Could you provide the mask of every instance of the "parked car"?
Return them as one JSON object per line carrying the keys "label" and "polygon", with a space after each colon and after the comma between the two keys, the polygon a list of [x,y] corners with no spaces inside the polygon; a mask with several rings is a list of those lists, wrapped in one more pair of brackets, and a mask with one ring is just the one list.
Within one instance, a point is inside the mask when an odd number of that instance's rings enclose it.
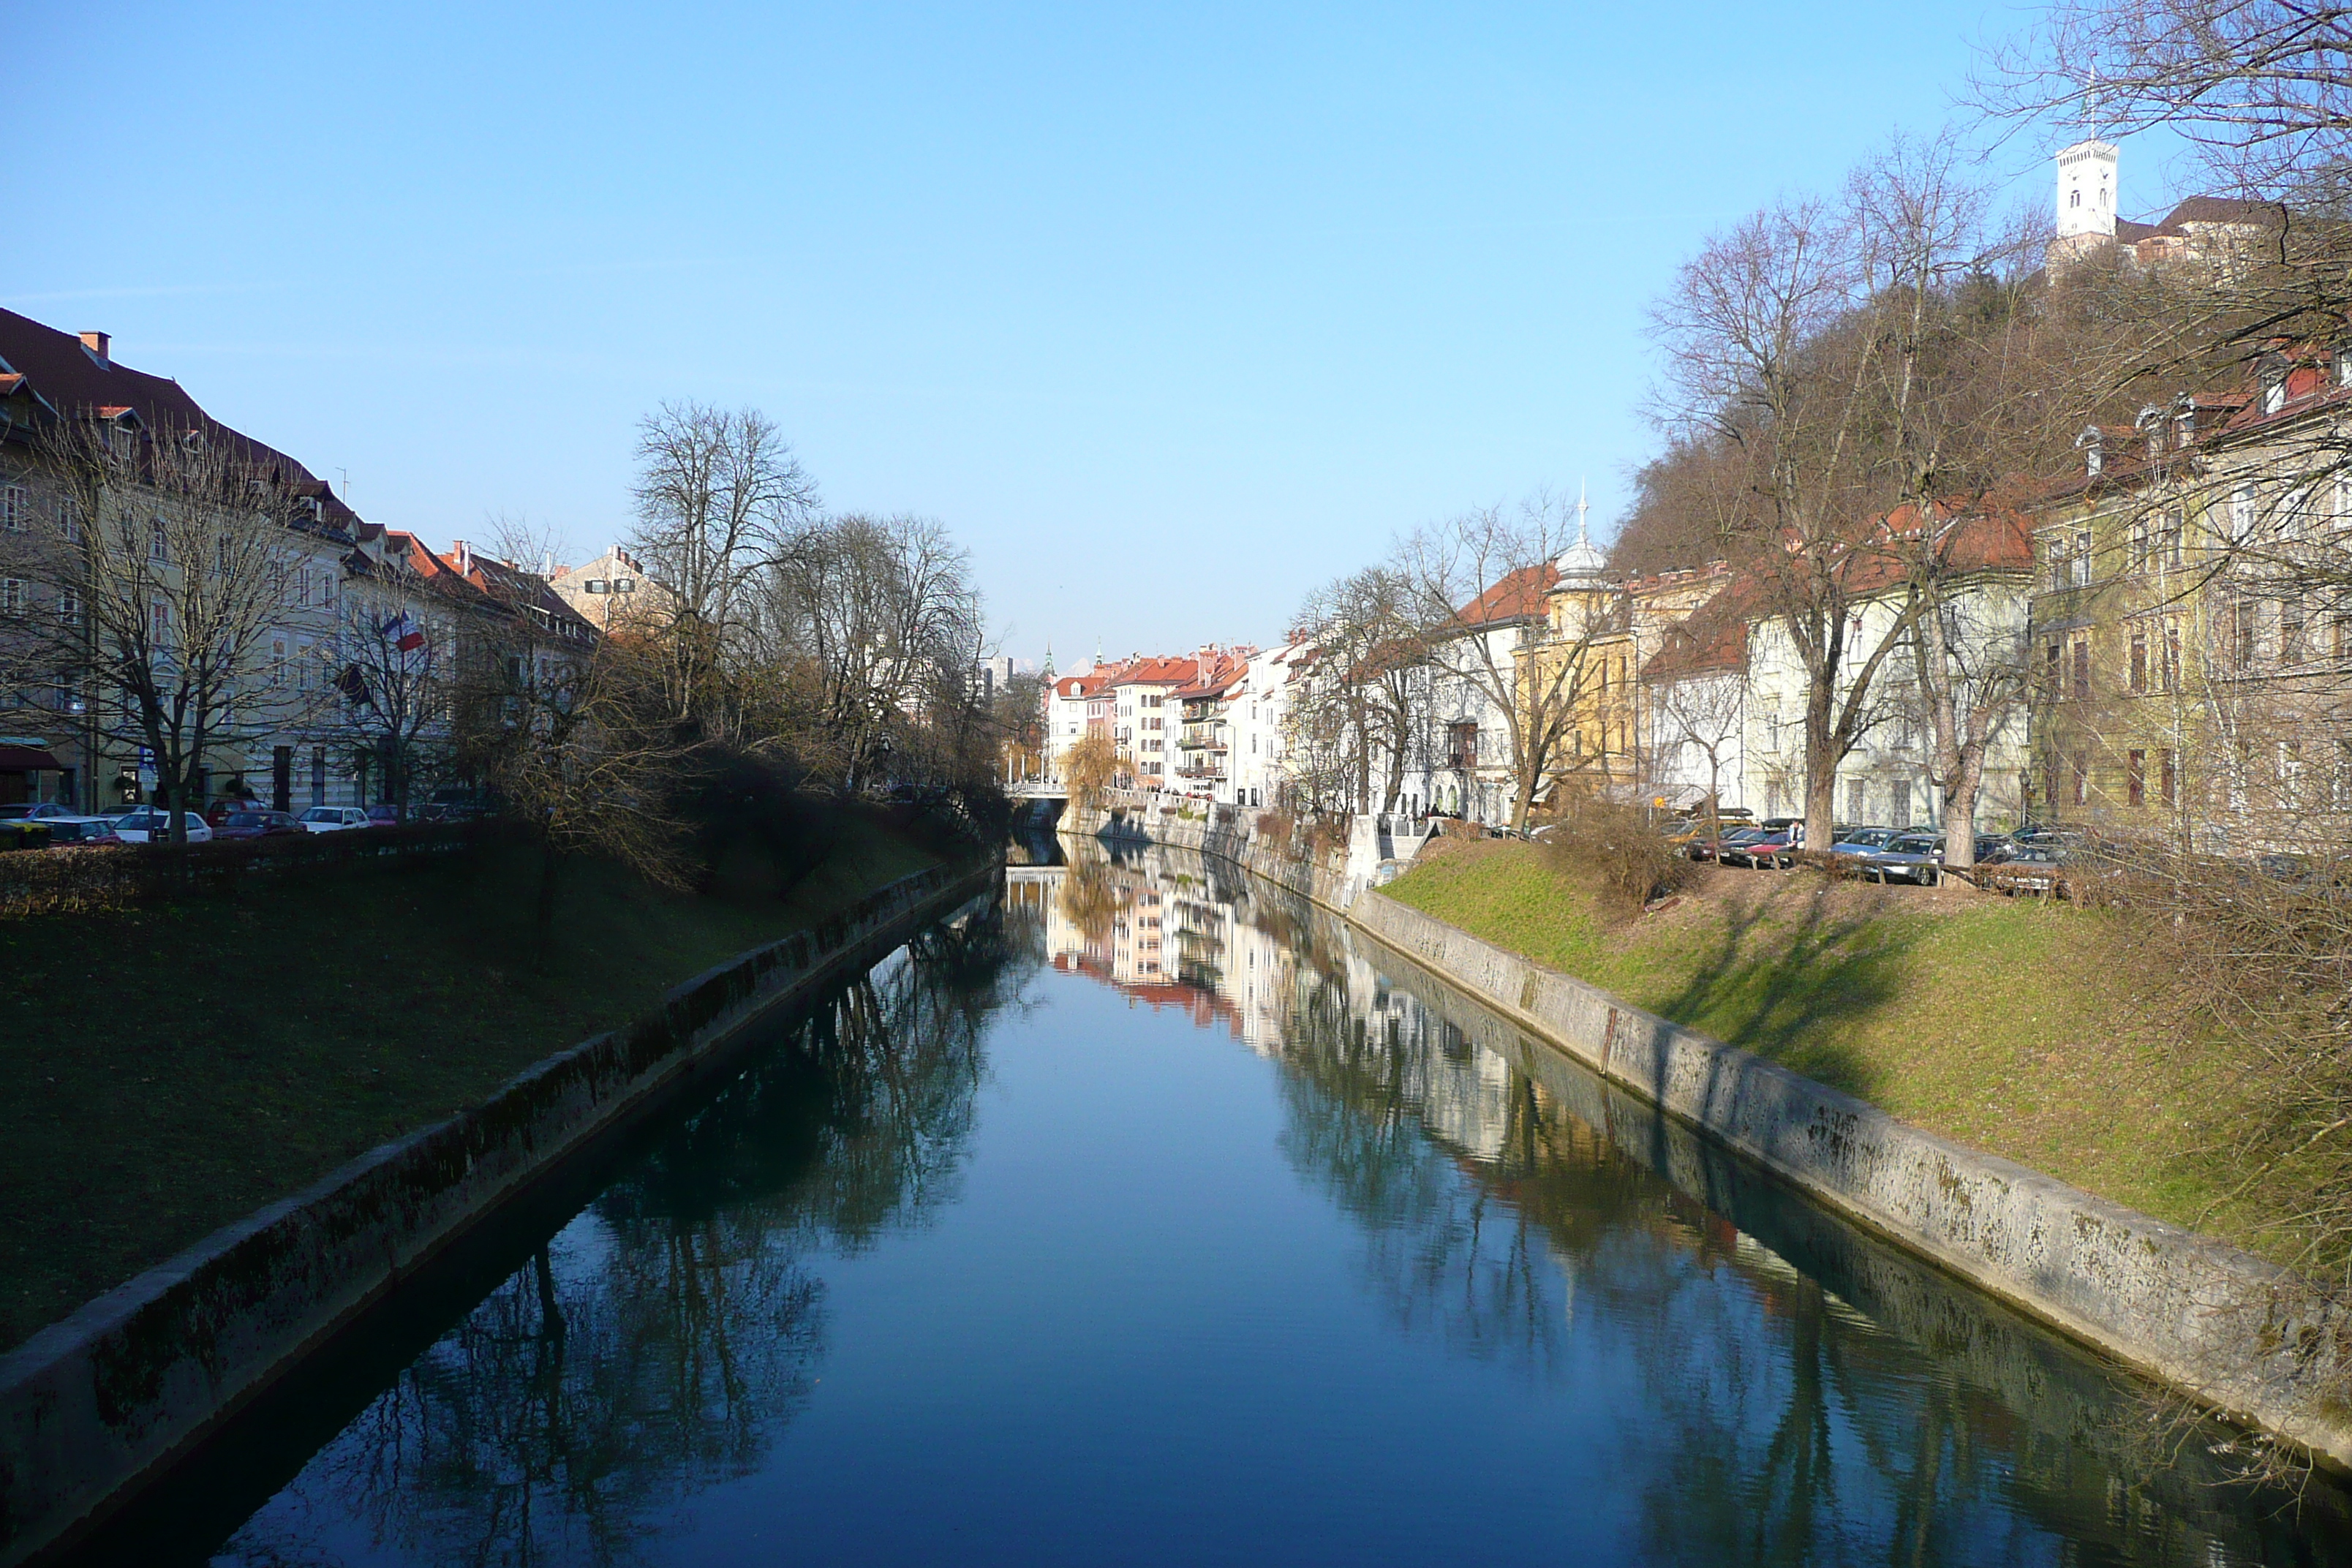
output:
{"label": "parked car", "polygon": [[1860,826],[1839,829],[1830,847],[1832,854],[1850,854],[1874,851],[1883,848],[1903,830],[1892,827],[1877,826]]}
{"label": "parked car", "polygon": [[[113,820],[112,831],[122,843],[169,842],[172,837],[169,812],[151,805],[140,807]],[[188,843],[205,843],[213,837],[213,829],[199,815],[184,811],[180,815]]]}
{"label": "parked car", "polygon": [[392,804],[380,804],[366,809],[367,825],[372,827],[394,827],[403,825],[399,808]]}
{"label": "parked car", "polygon": [[68,816],[44,819],[50,834],[49,844],[53,847],[86,847],[109,844],[119,844],[123,841],[114,833],[113,817],[92,816]]}
{"label": "parked car", "polygon": [[80,815],[70,806],[54,802],[20,803],[0,805],[0,821],[19,820],[52,821],[77,817]]}
{"label": "parked car", "polygon": [[1880,881],[1901,880],[1931,887],[1940,880],[1944,841],[1942,834],[1928,832],[1906,832],[1892,838],[1885,847],[1863,857],[1864,873]]}
{"label": "parked car", "polygon": [[45,821],[36,821],[25,818],[0,819],[0,853],[45,847],[51,842],[50,825]]}
{"label": "parked car", "polygon": [[366,811],[358,807],[339,807],[320,805],[310,808],[301,814],[298,824],[308,833],[325,833],[370,826]]}
{"label": "parked car", "polygon": [[87,848],[95,844],[119,844],[123,841],[114,832],[114,818],[108,816],[54,816],[49,819],[49,842],[53,845],[69,844],[78,848]]}
{"label": "parked car", "polygon": [[1801,846],[1801,825],[1763,833],[1740,843],[1727,846],[1719,852],[1717,858],[1721,863],[1757,868],[1784,868],[1791,863],[1791,852]]}
{"label": "parked car", "polygon": [[1985,885],[2007,894],[2024,892],[2047,893],[2057,888],[2066,857],[2063,848],[2054,842],[2009,843],[2003,844],[1989,856],[1980,856],[1979,863],[1990,873]]}
{"label": "parked car", "polygon": [[247,840],[265,837],[298,835],[305,830],[289,813],[268,810],[248,809],[229,813],[215,829],[215,837],[224,840]]}
{"label": "parked car", "polygon": [[1694,860],[1718,860],[1724,851],[1766,835],[1766,830],[1757,826],[1727,827],[1719,836],[1714,837],[1701,837],[1692,841],[1685,851]]}

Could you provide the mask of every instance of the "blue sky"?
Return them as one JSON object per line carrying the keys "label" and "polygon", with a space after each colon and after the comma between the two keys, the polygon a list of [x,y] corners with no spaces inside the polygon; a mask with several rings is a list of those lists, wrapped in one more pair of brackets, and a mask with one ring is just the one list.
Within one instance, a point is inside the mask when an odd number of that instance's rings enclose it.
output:
{"label": "blue sky", "polygon": [[[1303,593],[1427,518],[1591,476],[1597,522],[1613,522],[1645,451],[1643,308],[1706,232],[1785,190],[1830,187],[1895,128],[1936,125],[1982,40],[2021,25],[2022,12],[1988,5],[940,7],[53,5],[12,6],[4,74],[17,131],[0,184],[11,218],[0,302],[65,330],[107,329],[125,363],[177,377],[215,413],[338,477],[363,514],[444,542],[524,517],[587,555],[625,530],[634,424],[665,398],[761,406],[782,426],[835,508],[933,514],[970,546],[1009,653],[1034,657],[1273,638]],[[2126,149],[2125,209],[2159,205]],[[2012,158],[2034,200],[2045,181],[2039,143]]]}

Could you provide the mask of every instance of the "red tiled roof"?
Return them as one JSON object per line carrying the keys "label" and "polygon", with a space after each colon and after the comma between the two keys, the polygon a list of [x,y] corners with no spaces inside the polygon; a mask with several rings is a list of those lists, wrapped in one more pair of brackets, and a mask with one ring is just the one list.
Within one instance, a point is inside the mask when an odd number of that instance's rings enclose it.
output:
{"label": "red tiled roof", "polygon": [[1457,612],[1457,626],[1471,629],[1528,618],[1542,618],[1546,614],[1545,596],[1559,579],[1556,563],[1548,561],[1538,565],[1518,569],[1506,575]]}
{"label": "red tiled roof", "polygon": [[1107,684],[1112,687],[1130,685],[1181,685],[1196,678],[1199,661],[1191,658],[1136,658],[1124,667]]}

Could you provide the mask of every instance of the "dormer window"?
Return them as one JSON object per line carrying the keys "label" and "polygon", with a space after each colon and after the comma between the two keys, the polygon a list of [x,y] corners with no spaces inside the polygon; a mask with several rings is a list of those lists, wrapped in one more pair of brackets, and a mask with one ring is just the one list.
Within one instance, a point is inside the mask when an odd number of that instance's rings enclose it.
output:
{"label": "dormer window", "polygon": [[2086,477],[2095,479],[2102,473],[2104,466],[2104,432],[2096,426],[2086,427],[2078,437],[2075,444],[2084,456]]}
{"label": "dormer window", "polygon": [[2274,355],[2265,357],[2259,370],[2261,412],[2266,416],[2282,412],[2286,399],[2286,364]]}

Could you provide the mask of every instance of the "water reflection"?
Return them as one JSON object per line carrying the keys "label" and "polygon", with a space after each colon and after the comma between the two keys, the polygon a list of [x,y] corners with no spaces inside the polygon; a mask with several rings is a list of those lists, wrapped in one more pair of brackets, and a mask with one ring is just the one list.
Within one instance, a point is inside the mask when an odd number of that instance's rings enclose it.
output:
{"label": "water reflection", "polygon": [[1631,1378],[1614,1414],[1619,1484],[1640,1495],[1640,1557],[1669,1563],[2295,1563],[2352,1560],[2346,1493],[2321,1479],[2295,1497],[2237,1485],[2221,1459],[2232,1433],[2170,1426],[2146,1388],[2012,1313],[1816,1210],[1479,1007],[1276,890],[1179,850],[1133,849],[1082,859],[1025,900],[1050,963],[1231,1032],[1284,1067],[1285,1147],[1296,1168],[1362,1226],[1364,1277],[1402,1328],[1539,1379]]}
{"label": "water reflection", "polygon": [[[1451,992],[1265,886],[1195,856],[1135,847],[1013,865],[1001,901],[917,942],[795,1026],[729,1087],[652,1132],[563,1220],[528,1233],[399,1365],[363,1376],[344,1416],[258,1489],[217,1561],[238,1564],[619,1563],[800,1552],[882,1560],[1424,1560],[1446,1552],[1675,1563],[2301,1563],[2352,1560],[2341,1492],[2321,1484],[2297,1500],[2224,1487],[2201,1430],[2160,1463],[2137,1386],[2028,1322],[1801,1202]],[[1218,1160],[1248,1168],[1227,1187],[1171,1152],[1217,1140]],[[1129,1208],[1173,1192],[1141,1247]]]}
{"label": "water reflection", "polygon": [[683,1120],[407,1369],[228,1543],[220,1561],[256,1565],[366,1560],[482,1564],[622,1563],[667,1529],[697,1490],[756,1471],[808,1396],[825,1342],[824,1289],[811,1256],[858,1252],[952,1204],[972,1128],[983,1021],[1005,1003],[1024,967],[995,910],[934,931],[841,992],[716,1100]]}

